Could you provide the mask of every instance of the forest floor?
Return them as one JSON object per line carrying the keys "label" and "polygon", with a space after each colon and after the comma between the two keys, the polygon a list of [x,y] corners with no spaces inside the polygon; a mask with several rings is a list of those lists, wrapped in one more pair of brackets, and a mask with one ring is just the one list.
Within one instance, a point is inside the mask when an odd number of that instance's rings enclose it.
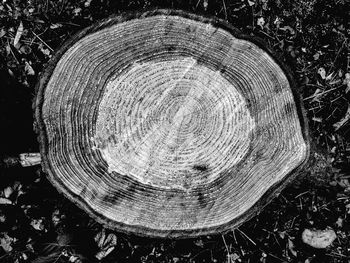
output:
{"label": "forest floor", "polygon": [[[79,30],[109,15],[130,10],[141,10],[155,7],[184,9],[193,12],[215,16],[227,20],[246,34],[254,34],[265,40],[272,49],[283,56],[287,65],[292,69],[298,82],[306,110],[313,141],[323,150],[324,162],[309,173],[298,178],[291,184],[257,216],[231,232],[192,239],[173,240],[145,238],[118,233],[105,229],[57,192],[46,179],[39,167],[2,169],[0,177],[0,262],[108,262],[318,262],[350,262],[350,138],[350,15],[350,2],[346,0],[194,0],[56,0],[0,0],[0,118],[1,128],[0,157],[26,152],[38,152],[38,146],[34,132],[31,104],[38,75],[57,48]],[[304,229],[316,230],[334,230],[337,237],[328,247],[320,249],[314,248],[304,243],[301,238]]]}

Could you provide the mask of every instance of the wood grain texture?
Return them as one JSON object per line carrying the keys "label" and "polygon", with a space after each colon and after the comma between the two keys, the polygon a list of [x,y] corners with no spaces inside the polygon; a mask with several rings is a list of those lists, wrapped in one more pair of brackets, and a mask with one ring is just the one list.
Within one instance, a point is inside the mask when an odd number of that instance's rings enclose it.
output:
{"label": "wood grain texture", "polygon": [[107,19],[80,32],[61,48],[50,62],[38,83],[35,110],[44,167],[51,182],[70,199],[84,209],[98,221],[116,230],[150,236],[167,237],[188,237],[228,230],[252,216],[274,196],[307,162],[309,154],[309,140],[301,103],[295,92],[295,84],[289,71],[259,40],[245,36],[223,21],[173,10],[156,10],[151,12],[126,14]]}

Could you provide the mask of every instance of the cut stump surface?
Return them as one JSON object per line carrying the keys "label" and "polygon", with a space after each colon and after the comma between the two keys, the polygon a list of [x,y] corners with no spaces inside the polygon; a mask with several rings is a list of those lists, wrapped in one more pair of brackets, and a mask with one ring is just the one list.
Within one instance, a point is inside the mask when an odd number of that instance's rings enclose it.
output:
{"label": "cut stump surface", "polygon": [[44,168],[51,182],[62,192],[100,222],[119,231],[162,237],[187,237],[227,230],[238,225],[253,215],[302,168],[309,156],[308,135],[301,104],[294,90],[295,86],[290,73],[260,41],[244,35],[223,21],[190,14],[180,11],[158,10],[145,13],[128,14],[110,18],[80,32],[61,48],[50,62],[39,82],[35,106]]}

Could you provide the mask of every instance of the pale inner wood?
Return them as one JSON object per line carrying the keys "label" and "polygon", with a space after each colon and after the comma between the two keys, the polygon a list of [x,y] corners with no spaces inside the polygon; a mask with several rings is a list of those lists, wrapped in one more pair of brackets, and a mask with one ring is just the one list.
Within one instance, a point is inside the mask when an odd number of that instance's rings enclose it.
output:
{"label": "pale inner wood", "polygon": [[[210,182],[242,160],[249,150],[250,140],[250,132],[255,126],[244,99],[234,86],[219,73],[199,64],[192,58],[177,59],[158,62],[135,63],[131,69],[127,72],[108,83],[99,107],[94,140],[103,157],[108,164],[108,172],[114,171],[119,175],[125,175],[130,176],[142,183],[170,189],[180,189],[184,190]],[[224,161],[227,156],[231,156],[228,160]]]}

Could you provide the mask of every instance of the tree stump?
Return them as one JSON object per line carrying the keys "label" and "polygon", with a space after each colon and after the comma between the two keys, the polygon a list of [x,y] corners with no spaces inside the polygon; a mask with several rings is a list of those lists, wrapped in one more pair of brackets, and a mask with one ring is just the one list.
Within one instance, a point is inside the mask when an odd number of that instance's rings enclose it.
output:
{"label": "tree stump", "polygon": [[260,40],[242,34],[224,21],[173,10],[157,10],[144,13],[126,14],[109,18],[80,32],[61,48],[49,63],[39,82],[34,106],[44,169],[54,186],[98,221],[115,230],[156,237],[190,237],[224,231],[237,226],[255,214],[302,169],[309,156],[309,139],[302,107],[291,73]]}

